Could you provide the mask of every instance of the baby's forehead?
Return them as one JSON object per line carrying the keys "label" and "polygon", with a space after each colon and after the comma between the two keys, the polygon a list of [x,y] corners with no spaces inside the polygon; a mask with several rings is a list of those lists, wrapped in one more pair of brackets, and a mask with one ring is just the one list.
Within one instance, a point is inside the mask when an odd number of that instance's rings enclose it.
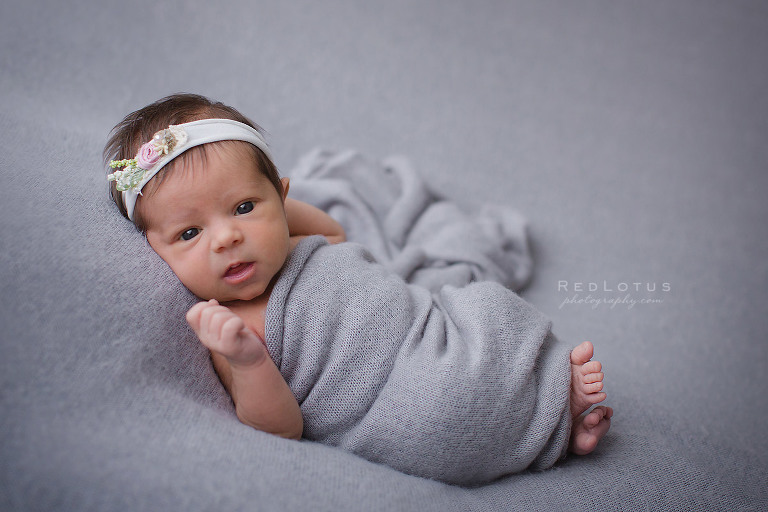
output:
{"label": "baby's forehead", "polygon": [[273,193],[271,183],[257,172],[239,168],[236,172],[220,174],[217,170],[211,169],[179,170],[166,176],[163,182],[156,185],[151,192],[142,196],[139,203],[149,227],[172,227],[178,224],[194,223],[210,214],[218,215],[232,211],[236,206],[244,201],[268,198]]}

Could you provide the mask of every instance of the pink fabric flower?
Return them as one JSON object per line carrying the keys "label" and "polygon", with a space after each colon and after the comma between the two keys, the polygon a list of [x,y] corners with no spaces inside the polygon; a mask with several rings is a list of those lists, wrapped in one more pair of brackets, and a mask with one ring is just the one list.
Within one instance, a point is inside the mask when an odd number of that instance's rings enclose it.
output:
{"label": "pink fabric flower", "polygon": [[138,167],[147,170],[151,169],[158,161],[161,155],[155,148],[153,142],[147,142],[141,146],[136,157],[136,163]]}

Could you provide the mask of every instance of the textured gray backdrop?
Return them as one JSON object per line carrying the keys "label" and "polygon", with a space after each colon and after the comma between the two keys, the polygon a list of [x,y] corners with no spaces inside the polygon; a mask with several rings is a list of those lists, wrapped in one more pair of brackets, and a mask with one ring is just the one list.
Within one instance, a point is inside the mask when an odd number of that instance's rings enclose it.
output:
{"label": "textured gray backdrop", "polygon": [[[182,510],[259,505],[264,509],[558,509],[764,509],[768,504],[768,376],[768,228],[768,4],[760,1],[441,1],[135,2],[4,2],[0,7],[0,287],[0,429],[0,509],[103,510],[158,506]],[[189,301],[165,269],[141,270],[158,262],[108,203],[99,156],[109,129],[126,113],[176,90],[202,93],[235,106],[267,128],[278,166],[286,173],[311,147],[354,148],[373,158],[406,154],[438,192],[470,208],[486,202],[512,205],[529,218],[536,265],[533,281],[522,295],[553,319],[557,335],[575,342],[592,339],[605,366],[609,402],[617,411],[611,433],[594,456],[569,460],[548,473],[516,475],[484,489],[462,490],[410,478],[309,443],[286,444],[238,429],[222,395],[185,385],[207,371],[202,354],[162,359],[153,351],[168,324],[177,322]],[[153,291],[130,318],[121,314],[146,287]]]}

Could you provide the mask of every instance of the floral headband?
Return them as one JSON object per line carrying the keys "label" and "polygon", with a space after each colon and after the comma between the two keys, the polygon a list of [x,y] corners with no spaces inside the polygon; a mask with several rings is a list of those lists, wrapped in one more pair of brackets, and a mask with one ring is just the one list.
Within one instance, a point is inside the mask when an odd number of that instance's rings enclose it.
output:
{"label": "floral headband", "polygon": [[110,160],[109,167],[117,170],[107,176],[109,181],[115,181],[117,190],[121,192],[129,219],[134,220],[135,204],[144,186],[166,165],[179,155],[193,147],[212,142],[231,140],[249,142],[261,150],[271,160],[270,152],[261,134],[250,126],[230,119],[206,119],[172,126],[156,133],[150,141],[142,145],[134,159]]}

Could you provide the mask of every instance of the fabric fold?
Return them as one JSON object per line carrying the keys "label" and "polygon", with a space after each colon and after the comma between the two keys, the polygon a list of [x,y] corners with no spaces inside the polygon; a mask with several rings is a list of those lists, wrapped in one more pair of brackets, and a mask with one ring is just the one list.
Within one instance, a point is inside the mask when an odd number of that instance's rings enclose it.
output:
{"label": "fabric fold", "polygon": [[319,236],[303,240],[291,255],[272,292],[267,310],[266,345],[300,404],[305,424],[304,437],[348,450],[360,456],[411,474],[459,485],[477,485],[527,468],[540,469],[551,466],[566,450],[569,434],[569,351],[552,336],[549,321],[515,293],[495,282],[477,282],[462,287],[446,286],[435,292],[408,283],[375,261],[371,253],[357,243],[329,245]]}
{"label": "fabric fold", "polygon": [[497,282],[518,291],[527,284],[532,274],[532,261],[527,236],[527,222],[517,211],[506,205],[486,205],[468,213],[452,201],[440,198],[432,191],[406,158],[394,156],[377,163],[355,151],[334,151],[317,149],[304,156],[288,174],[291,178],[290,196],[309,203],[328,213],[340,222],[346,230],[348,240],[359,243],[368,248],[378,261],[408,281],[436,291],[446,284],[462,286],[471,282],[490,280]]}

